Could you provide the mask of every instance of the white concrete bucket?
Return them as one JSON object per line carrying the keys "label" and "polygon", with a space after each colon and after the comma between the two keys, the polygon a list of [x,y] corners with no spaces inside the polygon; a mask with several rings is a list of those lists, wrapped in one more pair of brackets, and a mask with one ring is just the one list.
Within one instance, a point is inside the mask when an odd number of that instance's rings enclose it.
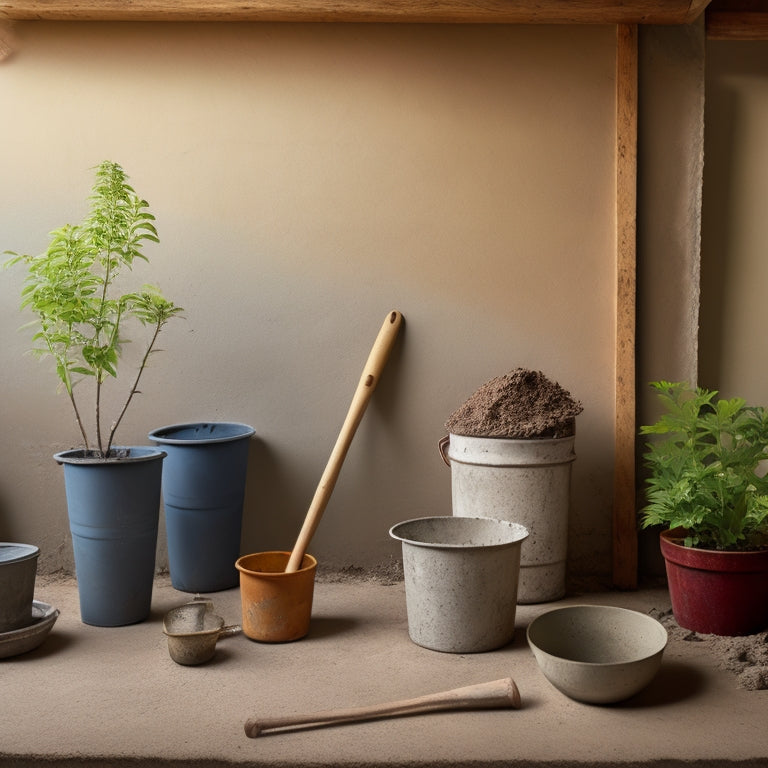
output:
{"label": "white concrete bucket", "polygon": [[418,645],[437,651],[456,653],[469,653],[493,650],[509,643],[514,635],[521,547],[529,532],[521,525],[491,518],[439,516],[420,518],[402,522],[390,528],[390,536],[402,542],[409,637]]}
{"label": "white concrete bucket", "polygon": [[575,436],[550,439],[516,439],[471,437],[452,434],[440,441],[440,452],[451,469],[453,516],[491,517],[518,523],[526,527],[531,535],[522,553],[518,603],[542,603],[562,598],[565,592],[571,465],[575,458],[574,448]]}

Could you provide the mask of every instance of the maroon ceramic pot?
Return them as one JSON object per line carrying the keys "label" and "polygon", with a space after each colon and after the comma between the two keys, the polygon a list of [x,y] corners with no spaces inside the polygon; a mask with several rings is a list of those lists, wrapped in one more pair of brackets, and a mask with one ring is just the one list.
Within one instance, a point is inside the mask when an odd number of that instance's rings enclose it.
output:
{"label": "maroon ceramic pot", "polygon": [[768,550],[740,552],[709,550],[682,546],[684,532],[681,528],[660,533],[661,552],[665,560],[667,577],[674,616],[679,626],[704,634],[738,636],[756,633],[768,629]]}

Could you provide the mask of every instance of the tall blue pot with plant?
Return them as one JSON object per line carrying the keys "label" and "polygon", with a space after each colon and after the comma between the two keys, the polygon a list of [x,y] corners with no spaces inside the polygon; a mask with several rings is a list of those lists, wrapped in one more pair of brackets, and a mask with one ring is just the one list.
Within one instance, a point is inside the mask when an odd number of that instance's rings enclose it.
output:
{"label": "tall blue pot with plant", "polygon": [[165,453],[152,447],[131,447],[127,455],[98,461],[82,457],[82,451],[74,450],[57,453],[54,457],[63,466],[70,527],[76,567],[81,616],[84,623],[100,626],[118,626],[143,621],[150,613],[157,543],[161,473]]}
{"label": "tall blue pot with plant", "polygon": [[233,422],[193,422],[162,427],[149,432],[149,438],[160,445],[168,453],[163,465],[162,484],[170,574],[174,588],[187,592],[211,592],[235,587],[239,582],[239,573],[235,567],[240,551],[243,506],[246,482],[249,442],[255,431],[250,425]]}
{"label": "tall blue pot with plant", "polygon": [[[87,214],[79,225],[66,225],[52,232],[47,250],[35,257],[7,251],[12,257],[5,265],[24,264],[27,272],[22,291],[22,308],[35,314],[32,352],[41,357],[52,356],[59,381],[71,404],[82,441],[82,448],[57,453],[54,458],[63,465],[82,621],[99,626],[117,626],[143,621],[150,613],[159,515],[161,471],[165,452],[156,447],[116,447],[115,435],[135,394],[165,323],[182,311],[153,286],[145,285],[137,291],[121,294],[117,288],[136,260],[148,261],[142,250],[146,241],[159,242],[148,203],[137,195],[119,164],[106,161],[97,166]],[[147,329],[144,350],[116,418],[108,422],[102,396],[106,382],[117,378],[119,361],[131,327]],[[92,439],[80,403],[85,397],[92,397]]]}

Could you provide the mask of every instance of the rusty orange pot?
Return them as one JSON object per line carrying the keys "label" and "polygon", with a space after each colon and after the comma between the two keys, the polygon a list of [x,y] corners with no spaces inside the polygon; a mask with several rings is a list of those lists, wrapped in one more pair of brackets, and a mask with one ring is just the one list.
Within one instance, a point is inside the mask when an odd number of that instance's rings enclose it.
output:
{"label": "rusty orange pot", "polygon": [[240,574],[240,584],[242,607],[242,626],[244,634],[254,640],[264,642],[287,642],[300,639],[309,632],[317,561],[313,556],[305,554],[297,571],[285,572],[291,552],[272,551],[245,555],[239,558],[235,564]]}

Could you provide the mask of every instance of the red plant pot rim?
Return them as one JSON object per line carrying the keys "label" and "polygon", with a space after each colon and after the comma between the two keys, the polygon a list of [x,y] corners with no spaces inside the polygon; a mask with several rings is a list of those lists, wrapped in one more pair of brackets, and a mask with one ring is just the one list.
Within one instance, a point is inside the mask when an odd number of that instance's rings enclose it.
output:
{"label": "red plant pot rim", "polygon": [[744,551],[726,551],[706,549],[695,547],[686,547],[681,543],[685,536],[685,530],[681,528],[662,531],[660,535],[660,545],[663,556],[668,560],[682,566],[692,568],[703,568],[707,570],[727,572],[739,572],[744,573],[768,570],[768,549]]}

